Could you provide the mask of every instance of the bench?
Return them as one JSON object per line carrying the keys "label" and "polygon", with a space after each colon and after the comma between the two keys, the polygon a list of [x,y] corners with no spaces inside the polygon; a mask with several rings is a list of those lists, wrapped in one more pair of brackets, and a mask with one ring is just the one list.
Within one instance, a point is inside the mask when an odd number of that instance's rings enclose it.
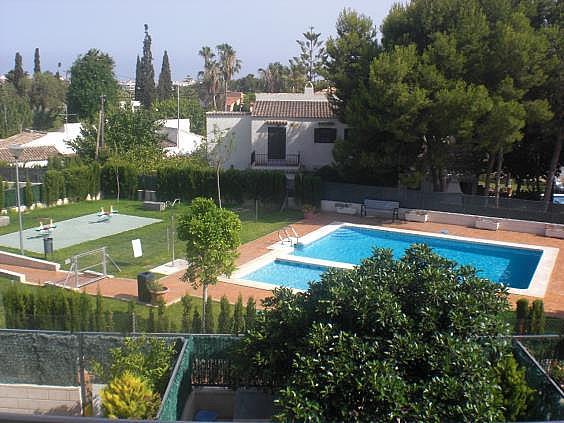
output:
{"label": "bench", "polygon": [[164,211],[166,207],[166,206],[165,202],[151,201],[144,201],[143,204],[143,209],[145,210],[160,211]]}
{"label": "bench", "polygon": [[398,220],[399,212],[399,202],[395,201],[378,200],[370,199],[365,199],[361,207],[361,216],[367,216],[368,210],[373,210],[379,213],[392,214],[393,221]]}

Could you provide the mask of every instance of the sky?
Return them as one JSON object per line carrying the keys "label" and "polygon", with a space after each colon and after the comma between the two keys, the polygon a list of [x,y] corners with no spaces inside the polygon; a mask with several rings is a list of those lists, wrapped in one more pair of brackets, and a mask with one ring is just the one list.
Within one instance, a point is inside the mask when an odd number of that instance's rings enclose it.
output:
{"label": "sky", "polygon": [[335,24],[340,11],[346,6],[371,17],[378,28],[395,0],[281,0],[277,1],[259,0],[218,0],[214,1],[168,0],[0,0],[0,73],[5,73],[14,67],[15,52],[21,53],[25,70],[32,73],[35,47],[39,47],[42,70],[56,71],[58,62],[62,63],[62,73],[69,69],[76,58],[93,47],[110,54],[116,63],[115,72],[119,80],[134,79],[136,56],[141,55],[145,23],[149,25],[156,78],[160,72],[164,49],[168,52],[173,79],[178,81],[188,75],[195,78],[203,66],[198,50],[205,45],[212,47],[225,42],[232,45],[242,62],[242,69],[237,78],[253,72],[271,62],[279,61],[287,66],[289,58],[298,55],[299,49],[296,41],[312,25],[324,38],[335,33]]}

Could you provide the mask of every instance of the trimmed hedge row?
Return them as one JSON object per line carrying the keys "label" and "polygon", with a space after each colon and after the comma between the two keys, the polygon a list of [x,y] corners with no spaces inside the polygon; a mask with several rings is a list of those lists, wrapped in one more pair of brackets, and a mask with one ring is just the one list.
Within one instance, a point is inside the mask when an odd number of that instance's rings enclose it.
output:
{"label": "trimmed hedge row", "polygon": [[136,192],[138,185],[139,173],[137,168],[133,165],[127,162],[109,161],[101,169],[101,190],[104,196],[109,197],[117,197],[118,191],[118,180],[119,182],[119,198],[135,199]]}
{"label": "trimmed hedge row", "polygon": [[42,201],[48,204],[54,203],[57,199],[66,197],[74,201],[84,200],[88,194],[95,195],[100,191],[100,166],[95,163],[90,165],[76,165],[59,170],[52,169],[47,171],[44,176],[43,185]]}
{"label": "trimmed hedge row", "polygon": [[295,196],[300,205],[311,205],[319,207],[321,202],[321,187],[322,181],[319,176],[307,174],[297,174],[295,177]]}
{"label": "trimmed hedge row", "polygon": [[[247,200],[258,200],[264,202],[279,203],[283,201],[286,195],[286,178],[283,172],[229,169],[220,172],[220,178],[222,198],[227,202],[240,204]],[[192,165],[184,166],[165,166],[158,170],[157,177],[157,192],[161,200],[170,200],[178,198],[188,202],[197,197],[217,198],[217,190],[216,173],[214,169],[197,167]]]}

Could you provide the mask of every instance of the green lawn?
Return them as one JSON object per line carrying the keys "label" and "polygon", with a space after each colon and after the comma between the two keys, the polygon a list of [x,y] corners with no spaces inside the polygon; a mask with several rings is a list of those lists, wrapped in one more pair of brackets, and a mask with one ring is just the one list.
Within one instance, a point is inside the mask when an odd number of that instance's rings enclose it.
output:
{"label": "green lawn", "polygon": [[[111,266],[109,272],[117,276],[126,277],[135,277],[139,273],[170,261],[171,257],[167,240],[167,228],[170,224],[172,215],[179,217],[188,206],[181,204],[172,209],[168,209],[163,212],[149,211],[142,210],[142,202],[121,200],[118,204],[115,200],[103,200],[95,202],[82,202],[68,205],[30,211],[23,215],[24,228],[37,227],[40,220],[44,221],[52,218],[55,222],[96,212],[101,207],[108,209],[111,204],[119,210],[120,214],[127,214],[161,219],[161,222],[118,234],[83,243],[58,250],[49,259],[63,264],[66,259],[75,254],[107,245],[109,253],[121,269],[121,273]],[[276,230],[301,218],[303,214],[294,211],[278,212],[264,212],[259,214],[259,221],[254,220],[254,211],[238,208],[234,209],[240,216],[242,223],[241,242],[245,243]],[[134,259],[131,244],[131,239],[140,238],[144,256]],[[10,225],[0,228],[0,234],[18,231],[17,215],[12,215]],[[183,253],[183,242],[176,240],[176,257],[181,257]],[[41,254],[28,252],[30,256],[43,258]],[[8,251],[18,252],[14,249],[1,247]]]}

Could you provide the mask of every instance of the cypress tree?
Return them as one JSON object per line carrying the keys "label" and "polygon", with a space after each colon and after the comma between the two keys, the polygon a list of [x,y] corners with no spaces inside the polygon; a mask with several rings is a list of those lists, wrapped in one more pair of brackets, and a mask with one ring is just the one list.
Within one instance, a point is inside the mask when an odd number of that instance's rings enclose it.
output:
{"label": "cypress tree", "polygon": [[95,304],[94,323],[94,330],[98,332],[102,331],[104,326],[104,309],[103,305],[101,292],[98,287]]}
{"label": "cypress tree", "polygon": [[37,48],[35,49],[34,58],[34,74],[42,73],[41,72],[40,59],[39,48]]}
{"label": "cypress tree", "polygon": [[527,322],[529,314],[529,301],[525,298],[520,298],[516,303],[516,318],[515,333],[521,335],[525,334],[528,326]]}
{"label": "cypress tree", "polygon": [[533,301],[530,312],[530,334],[543,334],[545,327],[545,322],[544,305],[541,299]]}
{"label": "cypress tree", "polygon": [[88,294],[84,293],[80,293],[80,301],[79,299],[80,307],[79,305],[80,312],[80,331],[87,331],[92,329],[91,324],[92,307],[91,300]]}
{"label": "cypress tree", "polygon": [[255,301],[253,297],[249,297],[247,303],[246,307],[245,320],[245,326],[247,331],[253,329],[255,324],[256,316],[256,305]]}
{"label": "cypress tree", "polygon": [[159,77],[158,85],[157,90],[157,94],[158,100],[166,100],[172,97],[173,90],[169,60],[168,55],[166,49],[163,56],[161,71]]}
{"label": "cypress tree", "polygon": [[111,310],[105,310],[104,313],[104,326],[103,331],[109,332],[113,331],[113,314]]}
{"label": "cypress tree", "polygon": [[0,177],[0,212],[4,207],[4,196],[5,198],[4,191],[5,191],[4,186],[4,181],[2,177]]}
{"label": "cypress tree", "polygon": [[244,332],[245,329],[244,326],[243,305],[242,296],[240,293],[234,308],[233,325],[233,333],[238,334]]}
{"label": "cypress tree", "polygon": [[140,55],[137,55],[136,68],[136,77],[135,84],[134,99],[138,101],[140,100],[141,90],[141,62],[139,56]]}
{"label": "cypress tree", "polygon": [[181,328],[182,333],[189,333],[191,329],[190,320],[190,315],[192,304],[191,296],[185,295],[181,299],[182,306],[183,312],[182,310]]}
{"label": "cypress tree", "polygon": [[168,325],[168,320],[166,316],[165,304],[162,301],[158,306],[157,313],[157,317],[156,332],[167,332],[169,328]]}
{"label": "cypress tree", "polygon": [[205,320],[205,333],[214,333],[215,325],[213,311],[213,301],[211,295],[209,295],[207,299],[206,306],[205,315],[206,313]]}
{"label": "cypress tree", "polygon": [[146,109],[150,109],[156,95],[155,82],[155,74],[152,62],[153,61],[151,49],[151,37],[148,32],[148,25],[145,23],[145,36],[143,44],[143,55],[141,59],[140,72],[140,97],[139,99],[141,103]]}
{"label": "cypress tree", "polygon": [[150,308],[149,311],[147,326],[147,331],[148,333],[152,333],[155,332],[155,318],[154,313],[152,308]]}
{"label": "cypress tree", "polygon": [[27,179],[24,191],[24,203],[28,209],[33,205],[34,201],[34,197],[31,182]]}
{"label": "cypress tree", "polygon": [[24,86],[23,82],[25,77],[24,69],[23,71],[22,57],[18,51],[15,56],[15,66],[10,76],[11,81],[15,87],[17,91],[20,96],[24,94]]}
{"label": "cypress tree", "polygon": [[220,302],[220,311],[218,319],[218,333],[223,334],[231,333],[230,332],[232,328],[232,317],[230,311],[229,303],[226,295],[222,295]]}
{"label": "cypress tree", "polygon": [[61,62],[58,62],[57,66],[57,70],[55,76],[58,79],[62,78],[61,77],[60,73],[60,69],[62,64]]}
{"label": "cypress tree", "polygon": [[202,331],[202,323],[201,316],[198,311],[197,308],[195,308],[192,320],[192,325],[191,332],[194,333],[201,333]]}

